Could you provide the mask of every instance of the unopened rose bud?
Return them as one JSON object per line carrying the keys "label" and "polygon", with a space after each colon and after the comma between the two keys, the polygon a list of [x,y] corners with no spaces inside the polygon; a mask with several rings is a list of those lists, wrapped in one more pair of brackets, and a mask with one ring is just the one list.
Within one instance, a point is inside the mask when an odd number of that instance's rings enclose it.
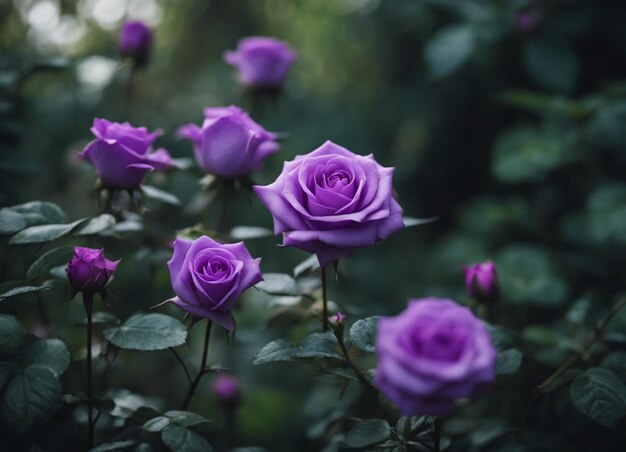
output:
{"label": "unopened rose bud", "polygon": [[102,250],[80,247],[76,247],[66,270],[69,281],[75,292],[81,292],[91,294],[102,291],[110,281],[117,266],[120,261],[110,261],[105,258]]}
{"label": "unopened rose bud", "polygon": [[340,312],[338,312],[330,317],[329,318],[329,323],[332,327],[334,325],[337,326],[343,326],[345,323],[347,316]]}
{"label": "unopened rose bud", "polygon": [[240,388],[238,380],[234,377],[229,375],[218,375],[215,380],[213,387],[213,391],[219,404],[225,409],[233,409],[237,404],[240,397]]}
{"label": "unopened rose bud", "polygon": [[488,302],[494,301],[498,295],[499,291],[497,275],[495,265],[490,261],[483,263],[475,264],[465,268],[465,281],[468,294],[473,298],[479,301]]}
{"label": "unopened rose bud", "polygon": [[153,40],[152,30],[147,25],[140,21],[127,21],[124,24],[120,33],[119,48],[120,54],[124,57],[132,58],[137,66],[142,66],[147,63],[152,48]]}

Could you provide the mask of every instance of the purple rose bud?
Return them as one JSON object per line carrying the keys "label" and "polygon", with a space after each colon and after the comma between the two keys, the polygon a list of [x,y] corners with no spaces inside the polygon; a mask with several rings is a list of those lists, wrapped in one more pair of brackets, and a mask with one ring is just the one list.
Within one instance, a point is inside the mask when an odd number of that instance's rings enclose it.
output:
{"label": "purple rose bud", "polygon": [[293,161],[285,162],[282,172],[274,183],[267,186],[255,186],[254,190],[274,217],[274,230],[276,234],[283,234],[283,244],[301,249],[317,255],[320,265],[324,266],[348,254],[352,249],[372,245],[404,227],[401,208],[393,196],[392,180],[393,168],[387,168],[378,164],[372,155],[364,156],[357,155],[342,147],[328,141],[309,154],[296,157]]}
{"label": "purple rose bud", "polygon": [[126,21],[123,26],[120,33],[119,46],[119,51],[122,56],[132,58],[135,60],[136,65],[141,66],[147,62],[153,45],[153,35],[151,30],[147,25],[140,21]]}
{"label": "purple rose bud", "polygon": [[191,123],[178,128],[178,135],[193,142],[195,156],[198,164],[205,172],[224,178],[236,178],[244,176],[260,168],[263,160],[269,155],[278,151],[280,147],[276,140],[276,134],[267,131],[254,121],[250,117],[246,112],[235,106],[227,107],[204,108],[205,119],[201,128]]}
{"label": "purple rose bud", "polygon": [[244,84],[256,87],[271,88],[278,88],[282,86],[288,72],[296,58],[296,54],[286,43],[271,37],[248,37],[240,41],[236,51],[229,51],[224,54],[224,60],[229,64],[236,67],[239,71],[240,80]]}
{"label": "purple rose bud", "polygon": [[207,318],[218,323],[228,330],[233,330],[235,325],[231,311],[235,303],[243,291],[263,280],[259,267],[261,259],[253,259],[242,242],[231,244],[222,244],[206,236],[202,236],[194,241],[179,239],[175,240],[173,256],[168,263],[172,288],[176,295],[171,301],[185,311],[196,316]]}
{"label": "purple rose bud", "polygon": [[223,375],[219,374],[216,378],[213,385],[213,390],[219,404],[226,409],[230,409],[237,405],[240,395],[240,388],[238,380],[234,377],[229,375]]}
{"label": "purple rose bud", "polygon": [[336,313],[329,318],[329,324],[332,326],[340,327],[344,325],[347,318],[343,313],[339,312]]}
{"label": "purple rose bud", "polygon": [[102,250],[80,247],[75,247],[74,254],[71,259],[66,270],[69,282],[75,291],[91,294],[102,291],[110,281],[116,268],[120,261],[110,261],[105,258]]}
{"label": "purple rose bud", "polygon": [[112,122],[105,119],[95,118],[91,130],[96,139],[88,144],[79,156],[93,165],[103,184],[110,188],[134,189],[140,185],[146,172],[156,170],[163,170],[173,168],[174,164],[168,152],[164,149],[159,149],[153,153],[151,145],[160,134],[159,130],[151,133],[144,127],[135,128],[127,122],[123,123]]}
{"label": "purple rose bud", "polygon": [[538,26],[541,20],[541,16],[539,12],[534,10],[529,10],[518,13],[515,19],[515,27],[518,32],[523,33],[529,33],[535,30]]}
{"label": "purple rose bud", "polygon": [[489,332],[481,321],[475,317],[469,309],[446,299],[427,298],[418,300],[410,300],[408,308],[395,317],[382,317],[378,324],[376,343],[378,362],[374,384],[396,405],[405,416],[420,415],[446,416],[453,413],[455,400],[461,398],[478,398],[486,393],[495,379],[496,352]]}
{"label": "purple rose bud", "polygon": [[480,301],[489,302],[493,301],[497,298],[499,290],[496,269],[492,261],[488,261],[484,263],[475,264],[464,268],[467,293],[473,298]]}

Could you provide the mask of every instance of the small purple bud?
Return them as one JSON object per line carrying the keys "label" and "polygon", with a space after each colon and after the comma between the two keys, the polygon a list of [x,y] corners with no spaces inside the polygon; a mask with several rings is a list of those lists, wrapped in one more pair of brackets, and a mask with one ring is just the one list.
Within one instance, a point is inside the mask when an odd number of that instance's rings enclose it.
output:
{"label": "small purple bud", "polygon": [[151,30],[147,25],[140,21],[126,21],[123,26],[120,33],[119,47],[119,51],[122,56],[134,59],[137,66],[142,66],[147,63],[153,44],[153,35]]}
{"label": "small purple bud", "polygon": [[218,375],[213,385],[213,391],[219,404],[226,409],[233,409],[237,404],[240,397],[240,388],[238,380],[234,376],[226,375]]}
{"label": "small purple bud", "polygon": [[497,275],[495,266],[491,260],[484,263],[475,264],[465,268],[465,281],[468,294],[472,297],[480,301],[489,302],[494,301],[497,296],[499,291]]}
{"label": "small purple bud", "polygon": [[75,247],[74,254],[71,259],[66,270],[69,282],[75,291],[91,294],[102,291],[110,281],[117,266],[120,261],[113,262],[108,260],[104,257],[103,250],[92,249],[81,247]]}
{"label": "small purple bud", "polygon": [[518,13],[515,19],[515,27],[518,32],[524,34],[529,33],[533,31],[537,28],[541,21],[541,16],[539,12],[534,10],[529,10]]}
{"label": "small purple bud", "polygon": [[344,325],[347,318],[347,316],[340,312],[335,313],[337,314],[332,315],[329,319],[329,323],[332,325],[340,326]]}

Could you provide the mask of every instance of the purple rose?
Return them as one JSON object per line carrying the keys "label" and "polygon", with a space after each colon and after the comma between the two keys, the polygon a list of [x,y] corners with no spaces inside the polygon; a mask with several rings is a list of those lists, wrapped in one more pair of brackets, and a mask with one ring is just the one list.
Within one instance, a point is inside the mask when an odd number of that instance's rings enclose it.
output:
{"label": "purple rose", "polygon": [[120,261],[110,261],[105,258],[102,250],[80,247],[75,247],[74,254],[71,259],[66,270],[69,282],[74,290],[91,294],[102,291],[110,281],[116,268]]}
{"label": "purple rose", "polygon": [[317,255],[320,265],[324,266],[346,255],[354,248],[372,245],[404,227],[401,208],[393,197],[392,178],[393,168],[381,167],[371,155],[363,157],[331,142],[327,142],[312,152],[285,163],[282,172],[274,183],[267,186],[254,186],[256,193],[274,217],[274,230],[276,234],[283,233],[283,245],[296,247]]}
{"label": "purple rose", "polygon": [[140,185],[144,176],[147,171],[170,169],[174,166],[173,162],[168,152],[163,148],[151,153],[151,145],[160,134],[159,130],[151,133],[144,127],[135,128],[127,122],[123,123],[112,122],[105,119],[95,118],[91,130],[96,139],[88,144],[79,156],[92,164],[104,185],[113,188],[133,189]]}
{"label": "purple rose", "polygon": [[234,376],[220,374],[216,378],[213,385],[213,391],[220,405],[227,409],[233,408],[239,400],[240,394],[240,388],[238,380]]}
{"label": "purple rose", "polygon": [[465,268],[465,281],[468,294],[475,299],[488,302],[493,300],[498,296],[499,290],[496,269],[492,261],[488,261],[484,263],[475,264]]}
{"label": "purple rose", "polygon": [[142,65],[147,62],[153,43],[153,35],[151,30],[147,25],[140,21],[126,21],[123,26],[120,33],[119,46],[119,51],[122,56],[126,57],[133,58],[138,65]]}
{"label": "purple rose", "polygon": [[188,313],[201,317],[205,317],[218,323],[228,330],[234,330],[234,319],[231,312],[234,304],[243,291],[263,280],[259,267],[260,259],[253,259],[242,242],[231,244],[221,244],[205,235],[193,241],[178,239],[174,242],[174,253],[168,265],[172,287],[177,297],[169,300]]}
{"label": "purple rose", "polygon": [[261,166],[263,159],[269,155],[278,151],[280,147],[276,140],[276,135],[266,130],[250,118],[246,112],[235,106],[204,108],[205,119],[201,128],[195,124],[187,124],[178,129],[178,135],[188,139],[193,143],[195,156],[199,166],[207,172],[223,178],[236,178],[244,176],[256,170]]}
{"label": "purple rose", "polygon": [[496,352],[489,332],[480,320],[475,317],[469,309],[447,299],[426,298],[419,300],[410,300],[408,308],[396,317],[384,317],[379,320],[376,342],[378,361],[375,384],[386,396],[398,406],[404,415],[431,415],[444,416],[453,413],[455,398],[477,398],[486,392],[495,378]]}
{"label": "purple rose", "polygon": [[237,67],[242,83],[256,87],[275,88],[281,87],[288,72],[296,58],[296,54],[286,43],[271,37],[248,37],[240,41],[236,51],[227,51],[224,55],[224,60],[231,65]]}

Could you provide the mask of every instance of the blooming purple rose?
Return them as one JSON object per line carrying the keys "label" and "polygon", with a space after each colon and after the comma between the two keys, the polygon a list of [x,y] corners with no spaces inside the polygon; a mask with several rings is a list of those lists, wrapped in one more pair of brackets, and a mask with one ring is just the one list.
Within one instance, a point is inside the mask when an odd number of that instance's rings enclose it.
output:
{"label": "blooming purple rose", "polygon": [[254,186],[256,193],[274,217],[274,230],[276,234],[283,233],[283,245],[296,247],[317,255],[320,265],[324,266],[346,255],[354,248],[372,245],[404,227],[401,208],[393,196],[392,180],[393,168],[383,167],[376,162],[372,155],[364,156],[357,155],[342,147],[328,141],[311,153],[296,157],[293,161],[285,162],[282,172],[274,183],[267,186]]}
{"label": "blooming purple rose", "polygon": [[469,309],[447,299],[426,298],[418,300],[411,300],[406,310],[394,317],[384,317],[379,320],[376,341],[378,360],[375,384],[387,397],[399,407],[403,415],[431,415],[444,416],[453,413],[455,398],[477,398],[486,392],[495,378],[496,352],[489,332],[480,320],[475,317]]}
{"label": "blooming purple rose", "polygon": [[483,263],[475,264],[465,268],[465,281],[468,294],[475,299],[488,302],[492,301],[497,297],[499,290],[496,268],[492,261],[488,261]]}
{"label": "blooming purple rose", "polygon": [[234,376],[220,374],[216,378],[213,385],[213,391],[219,403],[226,409],[233,408],[239,400],[240,392],[240,388],[238,380]]}
{"label": "blooming purple rose", "polygon": [[105,258],[102,250],[80,247],[75,247],[74,254],[71,259],[66,270],[69,281],[73,289],[77,292],[82,292],[91,294],[102,291],[110,281],[116,268],[120,261],[110,261]]}
{"label": "blooming purple rose", "polygon": [[123,26],[120,33],[119,46],[119,51],[122,56],[133,58],[138,65],[142,65],[147,62],[153,43],[153,35],[151,30],[147,25],[140,21],[126,21]]}
{"label": "blooming purple rose", "polygon": [[207,172],[223,178],[236,178],[244,176],[258,169],[267,156],[278,151],[280,147],[276,140],[276,134],[267,131],[253,120],[246,112],[236,106],[204,108],[205,119],[202,127],[192,124],[186,124],[178,129],[178,135],[188,139],[193,143],[195,156],[199,166]]}
{"label": "blooming purple rose", "polygon": [[296,54],[286,43],[271,37],[248,37],[240,41],[236,51],[227,51],[224,55],[224,60],[231,65],[237,67],[242,83],[250,86],[269,88],[277,88],[281,87],[289,70],[296,58]]}
{"label": "blooming purple rose", "polygon": [[233,330],[235,325],[231,311],[234,304],[243,291],[263,280],[259,267],[260,259],[253,259],[242,242],[231,244],[222,244],[206,236],[202,236],[194,241],[178,239],[174,242],[174,253],[168,264],[172,288],[177,296],[169,300],[190,314],[207,318],[218,323],[228,330]]}
{"label": "blooming purple rose", "polygon": [[108,187],[115,188],[131,189],[139,186],[146,172],[156,170],[163,170],[172,168],[174,164],[168,152],[162,148],[152,153],[151,145],[160,134],[159,130],[151,133],[144,127],[134,127],[127,122],[121,123],[112,122],[105,119],[95,118],[91,130],[96,139],[88,144],[79,156],[93,165],[103,184]]}

